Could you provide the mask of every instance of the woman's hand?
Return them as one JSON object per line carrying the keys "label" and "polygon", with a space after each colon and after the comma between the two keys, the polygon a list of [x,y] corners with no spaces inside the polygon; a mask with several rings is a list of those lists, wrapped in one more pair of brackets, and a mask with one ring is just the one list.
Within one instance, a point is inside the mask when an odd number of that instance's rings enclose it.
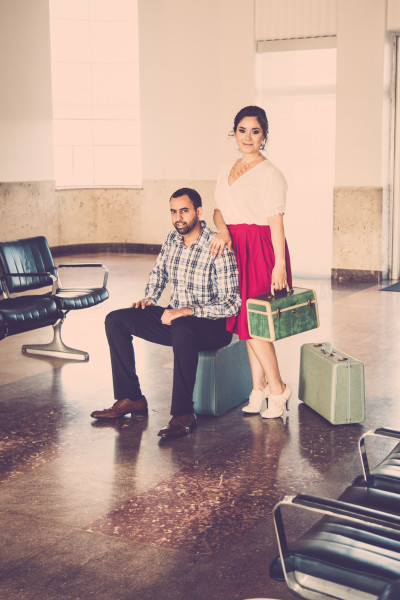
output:
{"label": "woman's hand", "polygon": [[287,284],[287,279],[286,264],[276,264],[272,270],[271,279],[271,287],[280,290],[285,289]]}
{"label": "woman's hand", "polygon": [[218,232],[213,238],[210,244],[210,253],[214,258],[218,256],[221,257],[224,249],[227,244],[228,250],[232,252],[232,240],[228,228],[226,228]]}

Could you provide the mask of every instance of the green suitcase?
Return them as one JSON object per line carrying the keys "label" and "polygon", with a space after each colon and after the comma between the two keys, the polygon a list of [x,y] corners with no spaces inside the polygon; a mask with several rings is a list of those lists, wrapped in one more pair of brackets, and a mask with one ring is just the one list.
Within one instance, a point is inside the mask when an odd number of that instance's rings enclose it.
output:
{"label": "green suitcase", "polygon": [[294,287],[285,291],[262,296],[247,300],[247,310],[249,331],[251,338],[262,339],[271,342],[317,328],[319,324],[319,318],[317,301],[315,291],[310,289]]}
{"label": "green suitcase", "polygon": [[364,366],[362,362],[334,348],[328,343],[310,343],[301,345],[299,385],[299,399],[327,420],[334,425],[363,422],[365,418],[365,399]]}

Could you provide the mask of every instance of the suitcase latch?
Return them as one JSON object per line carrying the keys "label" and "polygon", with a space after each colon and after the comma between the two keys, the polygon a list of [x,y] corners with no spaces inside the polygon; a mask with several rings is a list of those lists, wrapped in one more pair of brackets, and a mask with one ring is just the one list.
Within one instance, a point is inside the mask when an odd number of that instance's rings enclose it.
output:
{"label": "suitcase latch", "polygon": [[276,315],[278,319],[280,319],[281,313],[280,309],[278,307],[276,310]]}

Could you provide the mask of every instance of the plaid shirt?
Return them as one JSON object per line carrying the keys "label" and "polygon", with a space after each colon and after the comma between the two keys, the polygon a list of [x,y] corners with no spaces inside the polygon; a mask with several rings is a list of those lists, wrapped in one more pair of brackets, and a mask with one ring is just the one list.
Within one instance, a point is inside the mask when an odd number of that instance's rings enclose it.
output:
{"label": "plaid shirt", "polygon": [[202,232],[197,240],[187,248],[184,244],[183,236],[174,230],[169,233],[150,274],[144,297],[156,304],[167,283],[170,282],[172,288],[170,302],[172,308],[194,307],[194,316],[212,319],[224,318],[237,314],[240,308],[241,301],[239,293],[237,263],[233,252],[229,252],[225,246],[222,257],[213,258],[210,254],[209,249],[210,243],[215,233],[209,229],[204,221],[200,221],[202,228]]}

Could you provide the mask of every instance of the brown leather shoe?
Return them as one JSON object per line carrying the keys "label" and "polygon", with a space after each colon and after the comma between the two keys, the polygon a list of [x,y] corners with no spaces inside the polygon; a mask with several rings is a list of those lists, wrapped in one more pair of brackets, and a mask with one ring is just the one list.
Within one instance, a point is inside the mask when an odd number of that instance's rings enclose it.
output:
{"label": "brown leather shoe", "polygon": [[173,416],[168,425],[168,426],[162,429],[157,434],[162,437],[180,437],[189,434],[192,429],[196,426],[197,422],[197,418],[194,413],[186,414],[185,415]]}
{"label": "brown leather shoe", "polygon": [[116,401],[111,408],[95,411],[91,413],[91,417],[97,419],[113,419],[121,417],[131,412],[131,416],[138,415],[148,415],[147,399],[143,396],[137,400],[124,399]]}

